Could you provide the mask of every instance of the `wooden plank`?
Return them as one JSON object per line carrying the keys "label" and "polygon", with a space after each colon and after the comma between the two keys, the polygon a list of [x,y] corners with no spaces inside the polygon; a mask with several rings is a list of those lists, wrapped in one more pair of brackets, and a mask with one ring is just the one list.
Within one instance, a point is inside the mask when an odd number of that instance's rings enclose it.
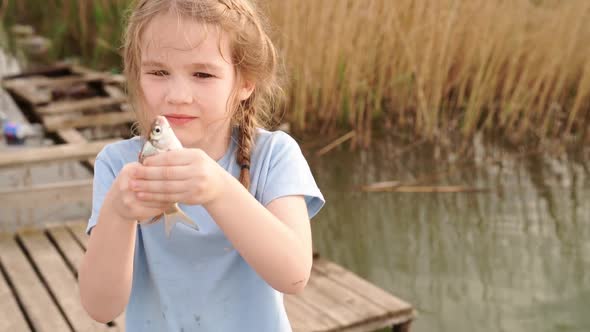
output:
{"label": "wooden plank", "polygon": [[47,77],[39,75],[31,75],[31,76],[11,78],[9,79],[5,79],[1,82],[3,87],[9,89],[18,89],[22,87],[34,87],[46,81]]}
{"label": "wooden plank", "polygon": [[15,289],[15,291],[25,310],[35,331],[40,332],[71,331],[66,321],[51,298],[49,294],[15,241],[12,235],[2,234],[0,237],[0,259],[3,266]]}
{"label": "wooden plank", "polygon": [[[67,143],[82,143],[87,142],[86,138],[78,131],[74,129],[61,129],[56,131],[56,135],[62,140]],[[95,159],[96,158],[92,157],[85,160],[87,162],[88,162],[93,168],[95,163]]]}
{"label": "wooden plank", "polygon": [[74,237],[72,233],[64,226],[59,226],[57,227],[52,227],[48,228],[48,233],[56,245],[59,250],[63,255],[66,260],[67,264],[77,278],[77,270],[81,263],[84,254],[84,250]]}
{"label": "wooden plank", "polygon": [[47,89],[41,90],[36,88],[36,84],[43,82],[44,77],[31,76],[33,77],[22,78],[18,78],[10,80],[5,80],[2,84],[5,89],[18,98],[32,105],[36,105],[49,103],[52,100],[51,91]]}
{"label": "wooden plank", "polygon": [[[309,285],[301,295],[285,295],[285,303],[294,331],[341,331],[350,332],[371,331],[409,321],[414,318],[414,312],[410,305],[400,300],[341,267],[323,259],[316,259]],[[69,229],[84,247],[87,245],[88,237],[85,232],[86,221],[67,225]],[[360,296],[350,296],[351,292],[364,294],[365,299],[359,299]],[[123,318],[116,319],[116,324],[122,324]],[[379,305],[384,307],[381,311],[374,309]],[[358,309],[363,306],[368,306],[367,310]]]}
{"label": "wooden plank", "polygon": [[[409,328],[411,321],[400,321],[400,319],[395,317],[388,318],[382,318],[375,320],[370,321],[359,324],[337,329],[336,332],[371,332],[387,328],[388,330],[393,327],[393,332],[409,332]],[[404,330],[404,328],[408,328],[408,329]]]}
{"label": "wooden plank", "polygon": [[47,284],[75,331],[107,331],[109,326],[96,322],[90,318],[83,308],[80,299],[78,285],[73,273],[69,269],[62,258],[59,253],[44,234],[40,232],[30,232],[19,234],[22,240],[31,257]]}
{"label": "wooden plank", "polygon": [[5,80],[3,85],[7,88],[20,88],[28,85],[34,89],[48,89],[71,86],[72,85],[84,83],[98,82],[109,78],[109,74],[98,72],[92,72],[94,73],[82,74],[73,74],[55,77],[41,76],[37,75]]}
{"label": "wooden plank", "polygon": [[36,109],[39,114],[56,114],[76,112],[95,109],[122,104],[128,101],[126,97],[119,98],[107,97],[94,97],[85,99],[73,101],[68,100],[66,101],[59,101],[46,106],[40,107]]}
{"label": "wooden plank", "polygon": [[6,76],[3,78],[6,80],[12,80],[18,78],[24,78],[34,76],[62,75],[66,75],[72,72],[71,68],[72,65],[64,63],[57,63],[46,66],[35,66],[34,69],[29,69],[20,73]]}
{"label": "wooden plank", "polygon": [[87,142],[87,139],[78,131],[74,129],[65,129],[61,130],[57,130],[56,132],[59,137],[65,142],[70,144],[75,143],[83,143]]}
{"label": "wooden plank", "polygon": [[44,126],[50,133],[60,129],[89,127],[98,126],[110,126],[128,123],[135,121],[135,114],[130,111],[125,111],[123,112],[111,112],[89,115],[79,115],[75,116],[67,115],[61,115],[47,116],[43,117]]}
{"label": "wooden plank", "polygon": [[124,97],[126,96],[124,91],[120,88],[118,86],[112,85],[108,85],[108,84],[103,87],[106,93],[111,97],[120,98],[120,97]]}
{"label": "wooden plank", "polygon": [[102,149],[105,145],[118,141],[114,139],[102,140],[84,143],[63,144],[36,148],[25,148],[14,151],[8,153],[0,154],[0,167],[6,167],[23,166],[33,164],[66,160],[78,160],[87,159],[91,157],[95,157]]}
{"label": "wooden plank", "polygon": [[32,186],[27,188],[18,188],[0,191],[0,209],[17,208],[24,208],[52,206],[74,202],[90,202],[92,198],[92,179],[73,181]]}
{"label": "wooden plank", "polygon": [[321,273],[313,273],[306,287],[301,294],[298,295],[306,304],[337,322],[339,324],[338,329],[367,322],[370,320],[378,319],[387,315],[387,310],[368,301],[346,287],[339,284]]}
{"label": "wooden plank", "polygon": [[98,82],[108,78],[109,75],[104,73],[97,72],[95,73],[90,73],[86,75],[71,75],[62,77],[52,78],[47,78],[43,81],[38,83],[38,87],[49,88],[55,88],[74,85],[75,84],[95,82]]}
{"label": "wooden plank", "polygon": [[86,229],[87,225],[85,221],[84,223],[70,224],[69,223],[68,227],[76,239],[82,246],[85,250],[87,248],[87,244],[89,236],[86,233]]}
{"label": "wooden plank", "polygon": [[[88,237],[85,232],[86,226],[86,221],[80,221],[78,222],[71,222],[65,227],[59,230],[59,237],[66,237],[65,232],[70,233],[70,238],[75,239],[76,243],[83,253],[87,245]],[[115,331],[124,332],[125,330],[125,313],[120,314],[114,321],[115,325],[111,330]],[[82,256],[78,257],[70,257],[68,258],[73,266],[78,267],[81,262]],[[71,252],[76,251],[72,249]]]}
{"label": "wooden plank", "polygon": [[0,331],[31,331],[25,319],[11,290],[7,281],[0,273]]}
{"label": "wooden plank", "polygon": [[394,314],[405,315],[413,315],[413,309],[411,305],[399,299],[364,279],[336,264],[322,258],[316,258],[314,262],[312,270],[322,274],[342,285],[354,290],[358,294],[365,297],[368,300]]}
{"label": "wooden plank", "polygon": [[309,331],[327,331],[334,327],[341,326],[338,322],[325,315],[320,311],[304,302],[298,295],[285,295],[284,300],[288,316],[294,331],[308,332]]}

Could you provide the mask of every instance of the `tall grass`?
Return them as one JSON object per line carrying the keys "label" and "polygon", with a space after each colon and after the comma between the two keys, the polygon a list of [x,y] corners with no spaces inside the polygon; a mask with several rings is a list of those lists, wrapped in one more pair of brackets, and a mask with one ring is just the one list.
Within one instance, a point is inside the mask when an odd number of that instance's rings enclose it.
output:
{"label": "tall grass", "polygon": [[[325,133],[344,127],[354,128],[365,145],[370,141],[372,127],[378,122],[393,130],[411,129],[416,135],[432,139],[457,132],[468,137],[480,130],[501,134],[515,142],[532,138],[539,139],[559,137],[588,138],[590,121],[590,1],[586,0],[435,0],[259,0],[263,9],[269,13],[274,39],[279,46],[285,63],[288,80],[287,117],[297,129],[318,129]],[[45,34],[57,41],[59,56],[78,52],[94,67],[118,65],[116,54],[121,28],[121,18],[129,0],[61,1],[20,0],[9,2],[3,18],[16,17],[19,21],[32,22]]]}
{"label": "tall grass", "polygon": [[119,47],[124,15],[130,1],[126,0],[31,0],[4,0],[2,9],[2,20],[5,25],[10,26],[16,23],[32,24],[38,33],[50,38],[53,42],[50,57],[54,59],[59,59],[63,57],[80,57],[85,64],[102,69],[120,67]]}

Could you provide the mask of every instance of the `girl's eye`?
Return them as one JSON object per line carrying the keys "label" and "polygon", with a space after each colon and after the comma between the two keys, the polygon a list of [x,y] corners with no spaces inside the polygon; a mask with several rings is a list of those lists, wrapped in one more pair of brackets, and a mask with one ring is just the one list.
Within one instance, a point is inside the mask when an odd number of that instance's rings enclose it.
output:
{"label": "girl's eye", "polygon": [[194,74],[195,77],[200,78],[209,78],[213,77],[213,75],[206,73],[202,72],[198,72]]}
{"label": "girl's eye", "polygon": [[162,70],[155,70],[157,71],[152,71],[148,73],[148,74],[156,76],[166,76],[168,73],[166,71]]}

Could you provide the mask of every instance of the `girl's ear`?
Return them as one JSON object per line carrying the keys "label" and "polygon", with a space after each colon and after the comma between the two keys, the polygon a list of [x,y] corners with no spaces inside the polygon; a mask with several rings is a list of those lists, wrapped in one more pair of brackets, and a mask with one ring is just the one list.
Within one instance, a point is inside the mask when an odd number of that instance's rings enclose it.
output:
{"label": "girl's ear", "polygon": [[248,81],[245,81],[242,87],[240,88],[238,97],[240,101],[243,101],[249,98],[254,90],[255,86],[255,84]]}

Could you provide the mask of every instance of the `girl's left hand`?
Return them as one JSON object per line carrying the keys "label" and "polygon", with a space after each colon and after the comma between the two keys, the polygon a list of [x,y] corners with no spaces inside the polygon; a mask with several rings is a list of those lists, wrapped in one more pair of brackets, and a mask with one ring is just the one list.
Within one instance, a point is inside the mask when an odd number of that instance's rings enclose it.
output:
{"label": "girl's left hand", "polygon": [[131,186],[134,191],[138,192],[138,200],[175,203],[182,203],[190,205],[202,205],[212,202],[221,196],[224,182],[228,173],[203,151],[199,149],[182,149],[162,153],[146,158],[142,166],[137,169],[136,174],[137,180],[132,181]]}

